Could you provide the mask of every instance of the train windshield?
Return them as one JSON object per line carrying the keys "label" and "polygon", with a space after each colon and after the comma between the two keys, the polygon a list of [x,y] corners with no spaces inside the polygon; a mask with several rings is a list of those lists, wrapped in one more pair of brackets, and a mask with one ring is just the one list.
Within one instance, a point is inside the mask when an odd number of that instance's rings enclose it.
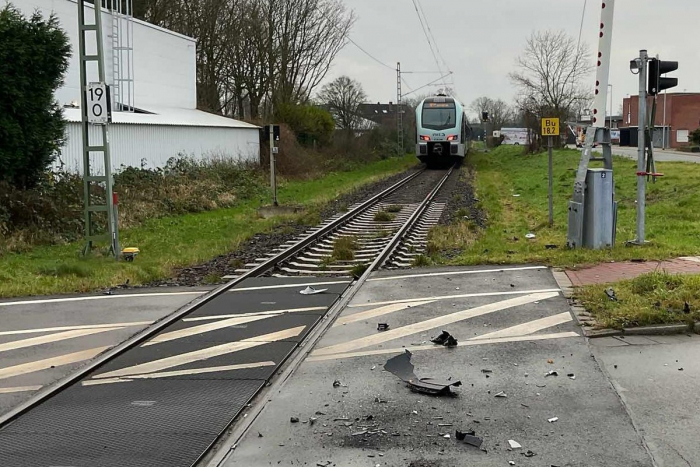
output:
{"label": "train windshield", "polygon": [[457,126],[456,117],[456,109],[454,103],[426,103],[423,108],[422,115],[422,127],[424,128],[436,130],[443,130],[456,127]]}

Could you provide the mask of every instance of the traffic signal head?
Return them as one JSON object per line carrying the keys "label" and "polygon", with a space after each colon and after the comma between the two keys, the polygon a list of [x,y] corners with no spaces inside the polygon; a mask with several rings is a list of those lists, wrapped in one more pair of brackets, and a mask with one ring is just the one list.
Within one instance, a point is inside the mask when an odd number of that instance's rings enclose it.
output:
{"label": "traffic signal head", "polygon": [[678,85],[678,78],[673,78],[663,77],[664,74],[674,71],[678,69],[678,61],[663,61],[653,58],[649,62],[648,94],[653,96],[666,89],[674,87]]}

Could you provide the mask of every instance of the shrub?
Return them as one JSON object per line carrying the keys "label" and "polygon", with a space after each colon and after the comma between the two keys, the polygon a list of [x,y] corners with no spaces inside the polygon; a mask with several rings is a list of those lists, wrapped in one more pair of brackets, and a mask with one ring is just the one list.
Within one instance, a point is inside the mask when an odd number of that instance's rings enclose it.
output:
{"label": "shrub", "polygon": [[287,124],[292,131],[294,132],[299,143],[306,146],[311,146],[315,143],[321,146],[328,146],[332,141],[335,124],[331,114],[325,110],[312,105],[281,104],[275,111],[275,117],[278,122]]}
{"label": "shrub", "polygon": [[21,188],[36,186],[42,174],[52,162],[64,142],[65,124],[62,110],[54,97],[54,91],[62,85],[71,51],[68,35],[59,27],[58,19],[52,14],[46,21],[37,11],[28,19],[12,6],[8,5],[0,11],[0,98],[0,180]]}
{"label": "shrub", "polygon": [[690,142],[694,144],[695,145],[700,146],[700,128],[697,129],[690,133],[689,138]]}

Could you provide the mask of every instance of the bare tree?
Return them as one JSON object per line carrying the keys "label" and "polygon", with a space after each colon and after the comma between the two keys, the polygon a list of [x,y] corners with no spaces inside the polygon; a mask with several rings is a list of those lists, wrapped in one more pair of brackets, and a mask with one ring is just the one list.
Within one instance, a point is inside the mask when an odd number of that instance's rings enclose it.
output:
{"label": "bare tree", "polygon": [[347,35],[354,21],[354,14],[346,9],[342,0],[141,0],[136,3],[135,13],[137,17],[197,39],[197,77],[198,105],[200,109],[232,116],[257,118],[264,103],[304,103],[325,77],[335,56],[345,44]]}
{"label": "bare tree", "polygon": [[533,32],[527,41],[524,52],[516,60],[516,67],[520,70],[509,75],[511,80],[521,91],[517,100],[518,106],[535,126],[539,124],[538,120],[544,116],[558,117],[565,119],[569,117],[577,101],[590,97],[590,93],[582,81],[589,76],[591,70],[589,48],[584,44],[578,45],[576,40],[562,31],[539,31]]}
{"label": "bare tree", "polygon": [[360,115],[359,108],[362,103],[366,101],[367,97],[362,88],[360,83],[346,76],[342,76],[323,86],[318,96],[319,102],[326,107],[333,116],[339,129],[347,130],[350,133],[363,127],[364,118]]}
{"label": "bare tree", "polygon": [[482,112],[488,112],[489,121],[492,125],[494,130],[499,130],[505,125],[516,119],[514,109],[504,101],[500,99],[495,100],[485,96],[483,96],[474,100],[469,106],[470,111],[476,114],[478,119],[483,123]]}

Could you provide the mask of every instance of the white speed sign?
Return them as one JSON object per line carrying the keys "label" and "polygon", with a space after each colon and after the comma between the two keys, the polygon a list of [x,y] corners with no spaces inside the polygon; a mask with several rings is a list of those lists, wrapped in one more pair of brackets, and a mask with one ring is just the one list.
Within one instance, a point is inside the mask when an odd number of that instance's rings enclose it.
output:
{"label": "white speed sign", "polygon": [[88,85],[86,94],[88,122],[94,124],[106,124],[110,122],[111,118],[111,112],[107,85],[103,82],[95,82]]}

